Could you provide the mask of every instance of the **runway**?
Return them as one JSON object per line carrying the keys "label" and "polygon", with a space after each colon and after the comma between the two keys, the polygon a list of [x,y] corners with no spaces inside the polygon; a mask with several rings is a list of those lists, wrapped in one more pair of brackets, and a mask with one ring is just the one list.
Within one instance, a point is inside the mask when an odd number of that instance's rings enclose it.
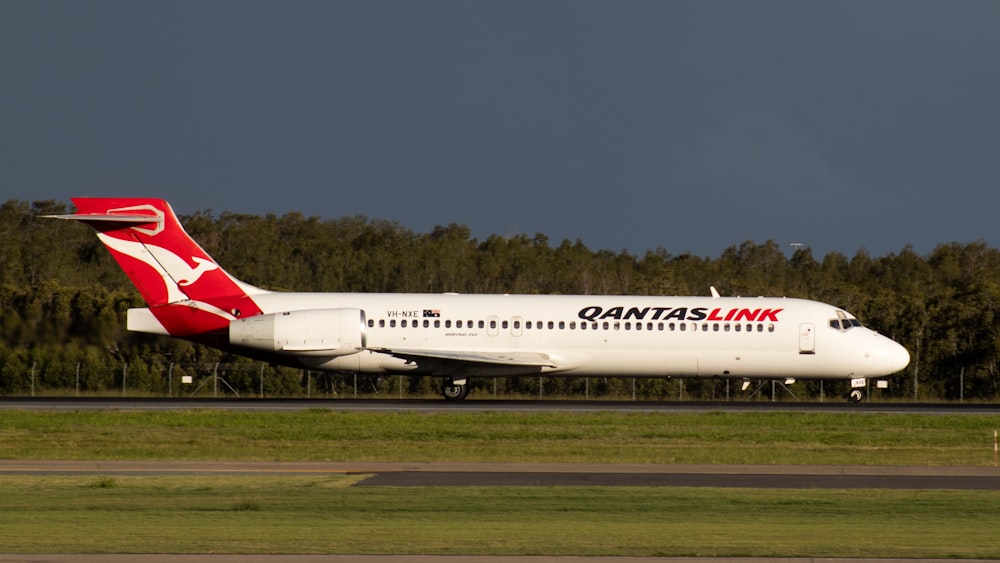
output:
{"label": "runway", "polygon": [[291,399],[247,398],[186,398],[70,397],[2,397],[0,401],[0,410],[19,409],[44,411],[77,410],[123,410],[156,411],[200,409],[275,412],[317,409],[351,412],[483,412],[498,411],[521,412],[556,411],[567,412],[671,412],[684,413],[725,412],[815,412],[874,413],[1000,415],[1000,404],[940,403],[888,403],[874,402],[850,403],[836,399],[823,402],[672,401],[586,400],[470,400],[452,402],[441,399],[355,399],[333,398]]}
{"label": "runway", "polygon": [[481,486],[573,486],[715,487],[806,489],[905,489],[1000,490],[1000,467],[943,467],[738,465],[579,464],[523,463],[413,463],[297,462],[293,463],[164,461],[77,461],[55,460],[0,460],[0,474],[35,475],[134,475],[201,474],[250,475],[317,474],[371,475],[354,486],[431,487]]}

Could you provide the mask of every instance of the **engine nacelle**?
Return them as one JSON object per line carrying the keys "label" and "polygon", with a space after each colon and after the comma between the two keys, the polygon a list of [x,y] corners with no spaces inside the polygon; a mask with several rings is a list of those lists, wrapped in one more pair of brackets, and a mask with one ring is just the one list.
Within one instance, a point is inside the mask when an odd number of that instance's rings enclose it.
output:
{"label": "engine nacelle", "polygon": [[366,318],[363,310],[352,308],[291,311],[253,316],[233,321],[229,328],[230,344],[281,354],[335,357],[359,353],[366,345]]}

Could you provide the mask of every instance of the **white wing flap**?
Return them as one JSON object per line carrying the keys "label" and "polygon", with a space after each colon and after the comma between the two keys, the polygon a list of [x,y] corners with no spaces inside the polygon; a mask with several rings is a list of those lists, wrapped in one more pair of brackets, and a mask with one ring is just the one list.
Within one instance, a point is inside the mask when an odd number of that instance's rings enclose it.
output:
{"label": "white wing flap", "polygon": [[373,351],[387,354],[406,359],[432,358],[482,364],[557,368],[558,366],[549,355],[543,353],[529,352],[495,352],[436,350],[389,348],[368,348]]}

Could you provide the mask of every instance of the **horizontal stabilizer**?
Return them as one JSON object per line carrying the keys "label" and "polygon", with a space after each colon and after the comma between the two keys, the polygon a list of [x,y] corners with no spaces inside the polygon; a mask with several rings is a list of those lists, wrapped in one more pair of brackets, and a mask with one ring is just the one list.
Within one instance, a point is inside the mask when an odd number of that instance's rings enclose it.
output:
{"label": "horizontal stabilizer", "polygon": [[164,219],[162,216],[152,215],[96,213],[86,213],[84,214],[56,215],[47,215],[42,217],[48,218],[72,220],[82,221],[80,222],[97,221],[132,223],[162,223]]}

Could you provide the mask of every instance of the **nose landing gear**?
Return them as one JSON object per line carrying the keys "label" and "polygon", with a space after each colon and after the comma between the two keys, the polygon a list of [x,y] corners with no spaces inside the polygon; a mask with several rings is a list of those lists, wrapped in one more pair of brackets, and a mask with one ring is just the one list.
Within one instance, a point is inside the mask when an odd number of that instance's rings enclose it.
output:
{"label": "nose landing gear", "polygon": [[867,388],[867,378],[854,378],[850,380],[851,390],[847,396],[847,400],[852,403],[857,403],[862,401],[864,397],[864,392],[863,390]]}

